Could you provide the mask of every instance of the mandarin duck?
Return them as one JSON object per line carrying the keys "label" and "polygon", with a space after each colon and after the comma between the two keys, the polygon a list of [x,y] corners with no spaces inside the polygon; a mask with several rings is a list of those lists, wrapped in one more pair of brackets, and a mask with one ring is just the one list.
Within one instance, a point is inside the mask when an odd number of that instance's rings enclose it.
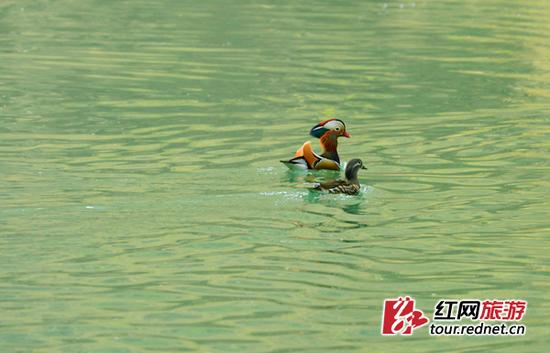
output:
{"label": "mandarin duck", "polygon": [[310,189],[318,191],[325,191],[336,194],[339,193],[351,195],[355,195],[359,193],[360,189],[360,185],[357,176],[359,169],[367,169],[363,164],[360,159],[353,159],[348,162],[346,166],[345,173],[346,180],[333,180],[321,183],[317,183]]}
{"label": "mandarin duck", "polygon": [[342,120],[333,118],[321,122],[313,127],[310,131],[310,135],[320,139],[320,144],[322,149],[322,153],[318,154],[314,152],[310,141],[305,142],[295,153],[295,157],[287,161],[280,161],[290,168],[309,169],[322,170],[320,169],[340,170],[340,162],[337,150],[338,137],[342,136],[348,138],[351,136],[346,130],[346,126]]}

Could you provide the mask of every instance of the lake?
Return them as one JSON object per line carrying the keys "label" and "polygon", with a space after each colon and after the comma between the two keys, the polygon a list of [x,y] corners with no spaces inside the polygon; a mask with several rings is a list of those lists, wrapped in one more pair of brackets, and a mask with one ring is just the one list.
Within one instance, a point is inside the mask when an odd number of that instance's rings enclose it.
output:
{"label": "lake", "polygon": [[[0,351],[4,352],[364,352],[542,352],[548,350],[550,272],[549,229],[550,1],[273,1],[99,1],[5,0],[0,5]],[[524,337],[430,337],[425,326],[410,337],[384,337],[380,333],[383,300],[409,294],[430,319],[438,299],[525,299],[529,304]],[[292,173],[278,160],[290,158],[307,139],[310,128],[330,116],[344,120],[352,138],[339,140],[341,159],[361,158],[369,169],[358,174],[364,191],[356,197],[310,193],[308,183],[340,176],[335,172]]]}

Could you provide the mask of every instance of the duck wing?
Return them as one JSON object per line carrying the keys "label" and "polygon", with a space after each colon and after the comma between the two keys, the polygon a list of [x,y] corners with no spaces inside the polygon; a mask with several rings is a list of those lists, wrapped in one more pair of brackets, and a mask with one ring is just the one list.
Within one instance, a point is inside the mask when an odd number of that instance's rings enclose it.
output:
{"label": "duck wing", "polygon": [[346,181],[342,180],[333,180],[329,181],[320,183],[316,183],[313,188],[313,189],[317,190],[321,190],[330,191],[330,190],[338,187],[346,183]]}
{"label": "duck wing", "polygon": [[340,194],[355,195],[359,193],[360,189],[360,185],[358,184],[350,184],[346,182],[346,183],[337,186],[328,190],[329,193]]}
{"label": "duck wing", "polygon": [[324,191],[335,194],[341,194],[356,195],[360,190],[360,184],[353,184],[343,180],[333,180],[322,183],[318,183],[312,188],[313,190]]}
{"label": "duck wing", "polygon": [[287,161],[281,161],[290,168],[311,169],[319,170],[323,169],[340,170],[340,166],[338,162],[333,160],[328,159],[314,152],[310,141],[306,141],[296,152],[295,157]]}

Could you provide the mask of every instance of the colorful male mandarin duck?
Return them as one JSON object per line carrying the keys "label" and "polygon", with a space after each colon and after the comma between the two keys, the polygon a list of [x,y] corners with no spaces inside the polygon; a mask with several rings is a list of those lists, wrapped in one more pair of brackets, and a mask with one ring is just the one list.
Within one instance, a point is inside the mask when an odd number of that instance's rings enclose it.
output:
{"label": "colorful male mandarin duck", "polygon": [[305,142],[295,154],[295,157],[287,161],[281,161],[290,168],[309,169],[322,170],[320,169],[340,170],[340,162],[337,150],[337,139],[341,136],[349,138],[350,134],[346,131],[346,127],[343,121],[339,119],[329,119],[319,123],[310,130],[310,135],[320,139],[320,144],[323,152],[319,155],[313,151],[310,141]]}
{"label": "colorful male mandarin duck", "polygon": [[345,172],[346,180],[333,180],[321,183],[317,183],[313,186],[312,190],[322,191],[326,191],[330,193],[341,193],[351,195],[355,195],[359,193],[360,189],[360,185],[357,176],[359,169],[367,169],[363,164],[360,159],[352,159],[347,163]]}

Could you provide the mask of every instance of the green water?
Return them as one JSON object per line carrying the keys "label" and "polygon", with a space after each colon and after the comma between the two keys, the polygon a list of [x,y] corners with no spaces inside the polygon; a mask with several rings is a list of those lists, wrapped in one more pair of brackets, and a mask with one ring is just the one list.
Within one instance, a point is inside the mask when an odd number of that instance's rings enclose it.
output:
{"label": "green water", "polygon": [[[404,352],[542,352],[548,349],[550,300],[549,222],[550,1],[273,1],[8,1],[0,2],[0,352]],[[430,337],[425,326],[410,337],[381,337],[380,320],[383,299],[410,294],[430,319],[438,298],[528,299],[525,337]],[[291,156],[314,124],[333,115],[345,120],[352,137],[340,143],[341,159],[362,158],[369,170],[360,174],[364,193],[356,197],[310,195],[304,185],[312,177],[289,172],[277,161]],[[334,176],[321,172],[316,179]]]}

